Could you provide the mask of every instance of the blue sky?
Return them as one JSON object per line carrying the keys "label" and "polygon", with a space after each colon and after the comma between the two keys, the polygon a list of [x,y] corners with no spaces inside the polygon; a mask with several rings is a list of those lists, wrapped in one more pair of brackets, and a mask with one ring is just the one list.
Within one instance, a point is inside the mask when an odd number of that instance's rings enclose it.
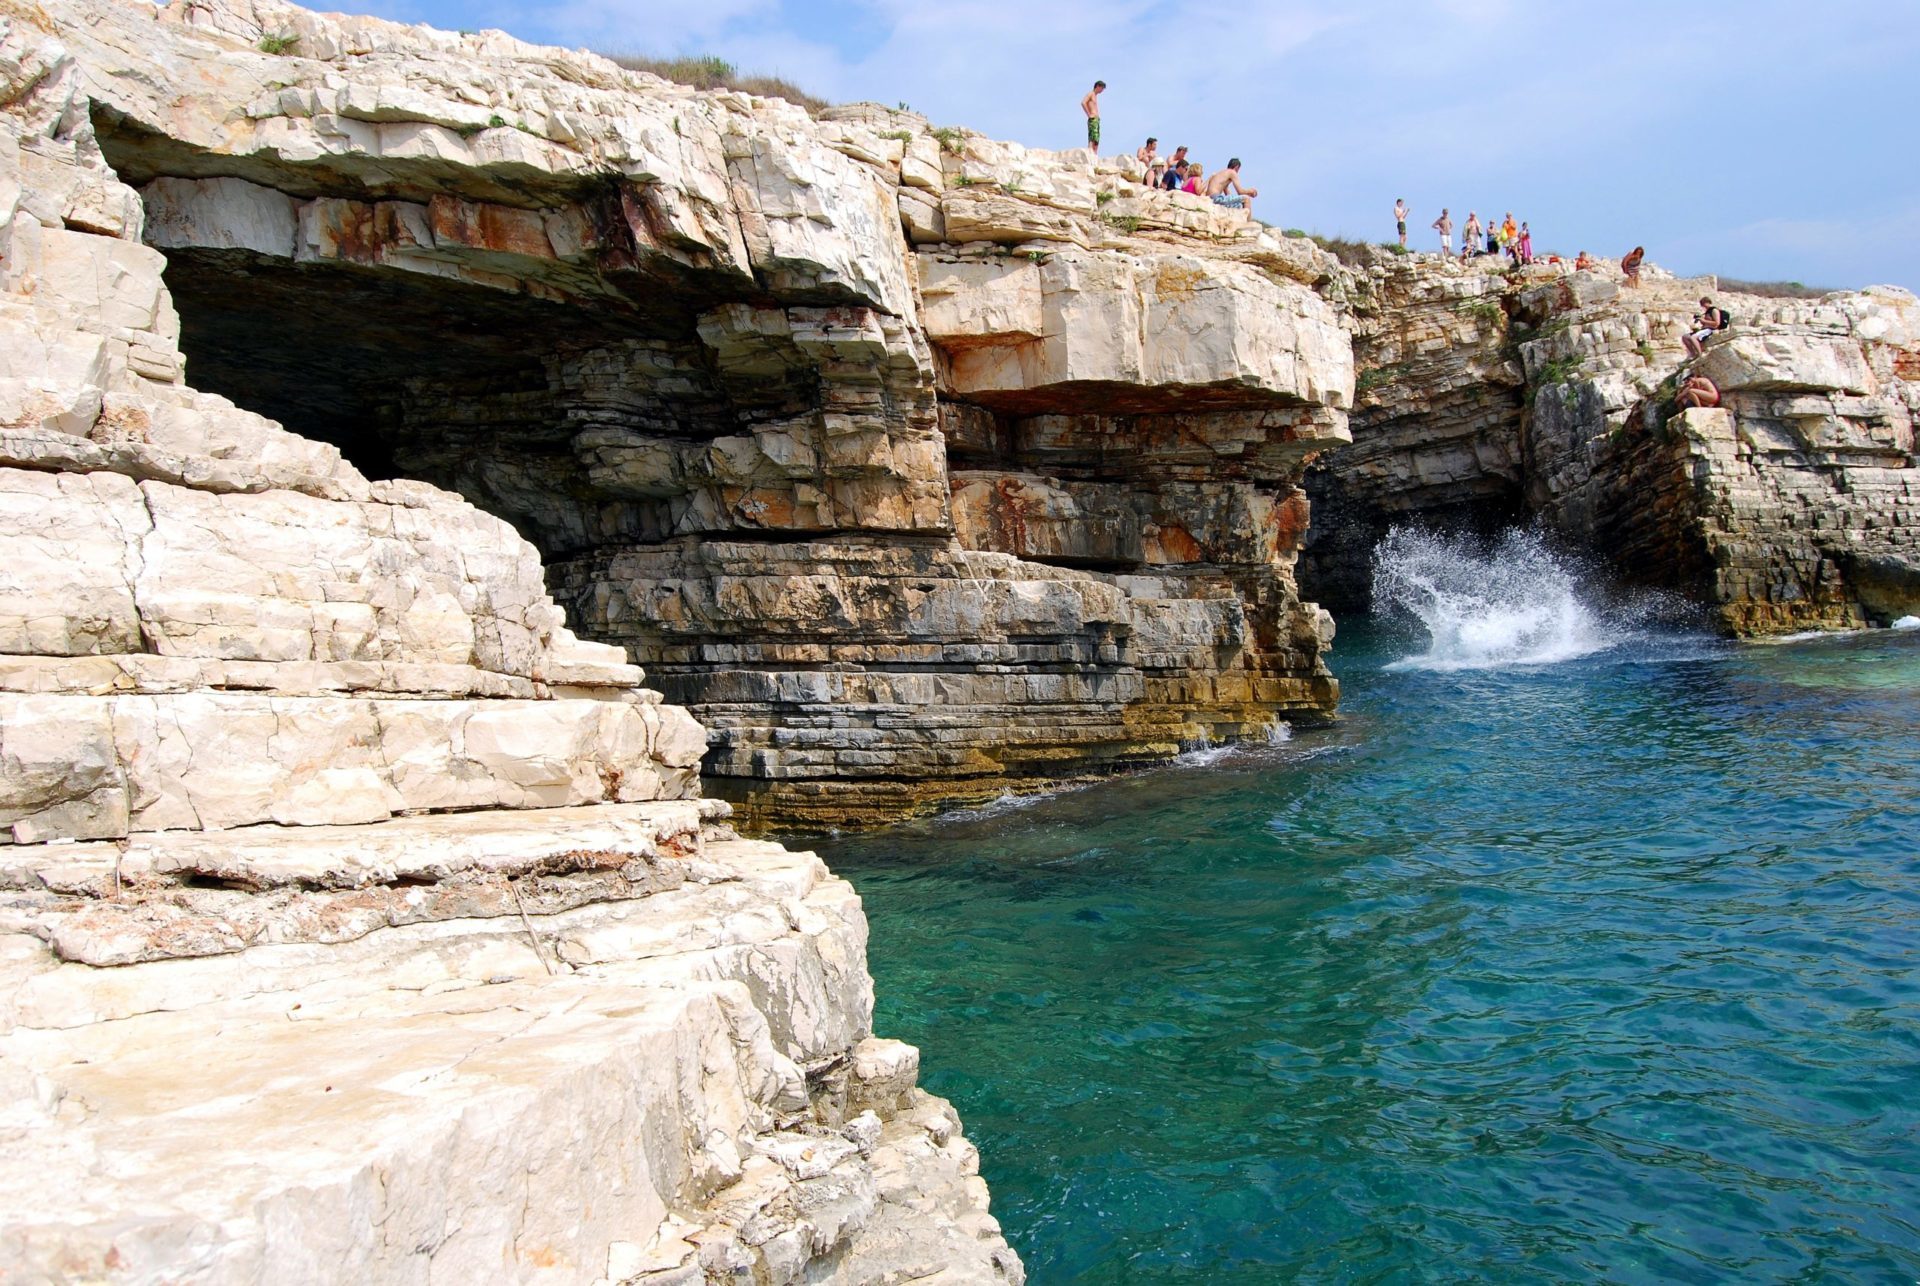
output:
{"label": "blue sky", "polygon": [[1282,226],[1377,239],[1390,236],[1393,198],[1406,196],[1423,246],[1442,204],[1461,222],[1470,208],[1531,221],[1538,249],[1617,255],[1643,242],[1652,260],[1674,270],[1845,287],[1887,282],[1920,289],[1920,166],[1914,162],[1915,81],[1920,75],[1920,1],[1903,0],[1272,0],[528,0],[363,0],[363,11],[451,28],[499,27],[529,40],[649,54],[717,53],[747,70],[783,75],[827,99],[905,102],[936,120],[1043,147],[1075,146],[1082,135],[1077,100],[1096,76],[1108,80],[1103,119],[1108,147],[1136,147],[1148,132],[1215,165],[1239,154],[1262,218]]}

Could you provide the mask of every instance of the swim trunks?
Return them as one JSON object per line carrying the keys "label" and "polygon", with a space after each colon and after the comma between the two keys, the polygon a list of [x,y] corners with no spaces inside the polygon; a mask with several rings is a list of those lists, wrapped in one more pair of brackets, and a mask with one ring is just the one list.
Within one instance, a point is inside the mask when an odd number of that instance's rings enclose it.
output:
{"label": "swim trunks", "polygon": [[1100,141],[1101,129],[1101,118],[1097,116],[1090,116],[1087,122],[1088,145],[1097,147]]}
{"label": "swim trunks", "polygon": [[1228,208],[1244,208],[1247,199],[1241,195],[1225,194],[1213,195],[1211,200],[1216,205]]}
{"label": "swim trunks", "polygon": [[1405,237],[1407,230],[1407,225],[1405,220],[1397,221],[1397,231],[1400,236]]}

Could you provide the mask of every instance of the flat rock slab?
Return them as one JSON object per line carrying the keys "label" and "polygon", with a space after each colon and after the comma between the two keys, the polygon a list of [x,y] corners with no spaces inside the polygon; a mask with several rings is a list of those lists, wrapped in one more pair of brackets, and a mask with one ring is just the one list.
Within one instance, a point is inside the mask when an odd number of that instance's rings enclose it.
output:
{"label": "flat rock slab", "polygon": [[[9,1280],[158,1282],[697,1281],[738,1271],[768,1282],[901,1280],[942,1264],[954,1281],[1019,1282],[1022,1269],[988,1212],[976,1156],[948,1106],[915,1088],[915,1051],[870,1037],[872,994],[859,899],[812,855],[730,836],[709,820],[723,805],[675,803],[405,820],[286,838],[263,831],[161,839],[146,854],[156,867],[220,864],[268,880],[343,870],[306,856],[351,853],[384,872],[519,869],[587,845],[673,845],[679,881],[647,895],[544,912],[381,925],[347,943],[287,942],[106,969],[62,961],[53,945],[24,933],[0,936],[0,1251]],[[439,865],[405,863],[439,845]]]}

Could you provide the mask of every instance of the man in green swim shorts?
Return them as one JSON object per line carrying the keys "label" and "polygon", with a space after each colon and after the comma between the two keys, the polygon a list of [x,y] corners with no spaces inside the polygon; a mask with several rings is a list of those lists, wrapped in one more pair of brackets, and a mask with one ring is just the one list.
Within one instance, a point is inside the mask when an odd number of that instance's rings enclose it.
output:
{"label": "man in green swim shorts", "polygon": [[1101,126],[1098,97],[1106,88],[1105,80],[1099,80],[1094,83],[1093,89],[1082,99],[1081,107],[1087,118],[1087,128],[1088,146],[1096,157],[1099,152]]}

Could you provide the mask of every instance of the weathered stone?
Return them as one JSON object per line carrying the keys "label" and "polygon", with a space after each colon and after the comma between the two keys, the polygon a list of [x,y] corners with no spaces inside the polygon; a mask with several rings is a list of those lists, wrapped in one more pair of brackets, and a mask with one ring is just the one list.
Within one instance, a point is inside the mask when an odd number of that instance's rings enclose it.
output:
{"label": "weathered stone", "polygon": [[[340,449],[376,476],[406,475],[450,488],[512,523],[560,567],[566,605],[724,732],[707,763],[766,820],[874,820],[881,795],[924,804],[1150,761],[1202,736],[1264,735],[1277,717],[1323,718],[1335,691],[1321,663],[1319,615],[1293,592],[1289,569],[1306,513],[1293,485],[1313,452],[1343,438],[1353,363],[1320,252],[1203,201],[1141,189],[1136,169],[997,142],[869,104],[813,118],[786,103],[675,87],[588,56],[258,5],[151,14],[75,0],[76,84],[103,104],[104,154],[144,195],[151,244],[165,252],[195,378]],[[149,651],[196,660],[201,678],[330,684],[359,664],[351,683],[388,693],[481,686],[615,684],[626,672],[560,664],[503,609],[461,599],[458,574],[366,578],[396,555],[377,513],[404,493],[323,460],[286,463],[277,488],[362,505],[366,523],[327,524],[172,427],[208,417],[195,406],[159,438],[65,449],[61,469],[102,461],[154,496],[156,531],[134,593]],[[770,576],[879,534],[906,554],[861,582],[856,618],[906,620],[930,574],[944,603],[978,579],[961,556],[968,546],[1027,559],[995,570],[1013,602],[1049,603],[1044,638],[1015,616],[995,643],[875,634],[826,657],[786,643],[790,605],[770,591],[728,600],[692,647],[675,625],[633,630],[634,605],[713,570],[686,551],[704,539],[765,542]],[[798,685],[811,667],[873,666],[882,734],[833,746],[814,711],[769,697],[733,701],[747,654],[773,656]],[[889,668],[930,665],[972,693],[978,745],[946,749],[950,687],[894,681]],[[149,260],[109,299],[76,268],[63,278],[79,309],[139,311],[136,285],[164,301]],[[88,384],[111,385],[129,349],[46,351],[20,379],[86,366]],[[45,666],[7,673],[23,691],[70,692],[82,672]],[[141,662],[104,678],[139,690],[183,681]],[[177,375],[157,303],[148,360]],[[1023,718],[1021,693],[1072,708],[1056,721]],[[86,419],[85,401],[36,412],[36,428]],[[327,568],[317,585],[293,567],[310,544]],[[1139,599],[1076,622],[1065,604]],[[421,529],[448,527],[437,501],[421,500]],[[647,583],[598,580],[630,564],[649,568]],[[269,60],[257,50],[262,31],[294,42]],[[1058,672],[1083,656],[1113,676]],[[299,807],[343,791],[302,785]],[[1187,243],[1128,239],[1166,226]],[[365,816],[394,804],[369,784]]]}
{"label": "weathered stone", "polygon": [[[1389,524],[1405,520],[1492,529],[1535,515],[1572,543],[1594,549],[1627,578],[1681,589],[1709,604],[1722,627],[1739,635],[1889,623],[1920,605],[1920,554],[1913,507],[1920,480],[1913,452],[1915,407],[1920,401],[1920,309],[1907,292],[1885,287],[1805,301],[1728,294],[1708,279],[1680,280],[1649,272],[1638,287],[1624,287],[1611,267],[1579,272],[1544,263],[1508,279],[1475,263],[1397,262],[1383,260],[1351,278],[1362,324],[1355,446],[1323,458],[1307,479],[1319,516],[1304,561],[1312,591],[1343,603],[1364,600],[1370,548]],[[1680,342],[1704,294],[1729,310],[1735,322],[1691,362]],[[1721,392],[1720,408],[1675,415],[1670,398],[1682,374],[1705,374]]]}
{"label": "weathered stone", "polygon": [[[0,1173],[0,1275],[38,1280],[398,1281],[432,1271],[470,1280],[575,1281],[623,1271],[704,1274],[703,1255],[763,1280],[875,1280],[935,1261],[955,1281],[1019,1282],[1022,1269],[988,1214],[969,1145],[926,1131],[951,1111],[907,1084],[885,1110],[859,1115],[813,1085],[847,1081],[873,1012],[859,899],[812,856],[732,836],[724,803],[695,799],[707,734],[682,708],[665,704],[618,647],[575,639],[545,588],[538,553],[505,522],[419,480],[369,481],[332,447],[179,384],[178,326],[137,202],[106,166],[68,38],[107,80],[132,61],[133,96],[174,123],[220,114],[185,87],[250,97],[216,132],[260,126],[271,174],[151,176],[149,231],[165,251],[310,272],[397,273],[507,296],[515,270],[574,272],[600,234],[567,210],[532,213],[498,186],[390,200],[276,189],[295,160],[376,152],[400,166],[492,157],[511,169],[561,158],[492,123],[502,107],[472,83],[261,83],[280,61],[251,47],[267,33],[364,58],[407,28],[324,21],[296,10],[197,6],[161,11],[0,15],[0,544],[0,1033],[8,1165]],[[815,448],[846,470],[842,504],[903,504],[921,524],[946,513],[931,393],[912,403],[931,357],[898,317],[818,299],[774,313],[776,366],[852,368],[861,393],[727,461],[745,475],[805,478]],[[725,273],[726,228],[726,188],[640,202],[659,258]],[[812,274],[813,289],[899,291],[900,280],[861,282],[857,256]],[[400,42],[407,59],[504,47],[417,31]],[[540,129],[576,137],[588,122],[540,109]],[[223,46],[227,83],[218,92],[194,70]],[[733,1197],[761,1177],[769,1200],[743,1214]],[[623,89],[631,80],[590,59],[576,71]],[[748,381],[763,371],[721,325]],[[884,406],[891,378],[908,410]]]}

